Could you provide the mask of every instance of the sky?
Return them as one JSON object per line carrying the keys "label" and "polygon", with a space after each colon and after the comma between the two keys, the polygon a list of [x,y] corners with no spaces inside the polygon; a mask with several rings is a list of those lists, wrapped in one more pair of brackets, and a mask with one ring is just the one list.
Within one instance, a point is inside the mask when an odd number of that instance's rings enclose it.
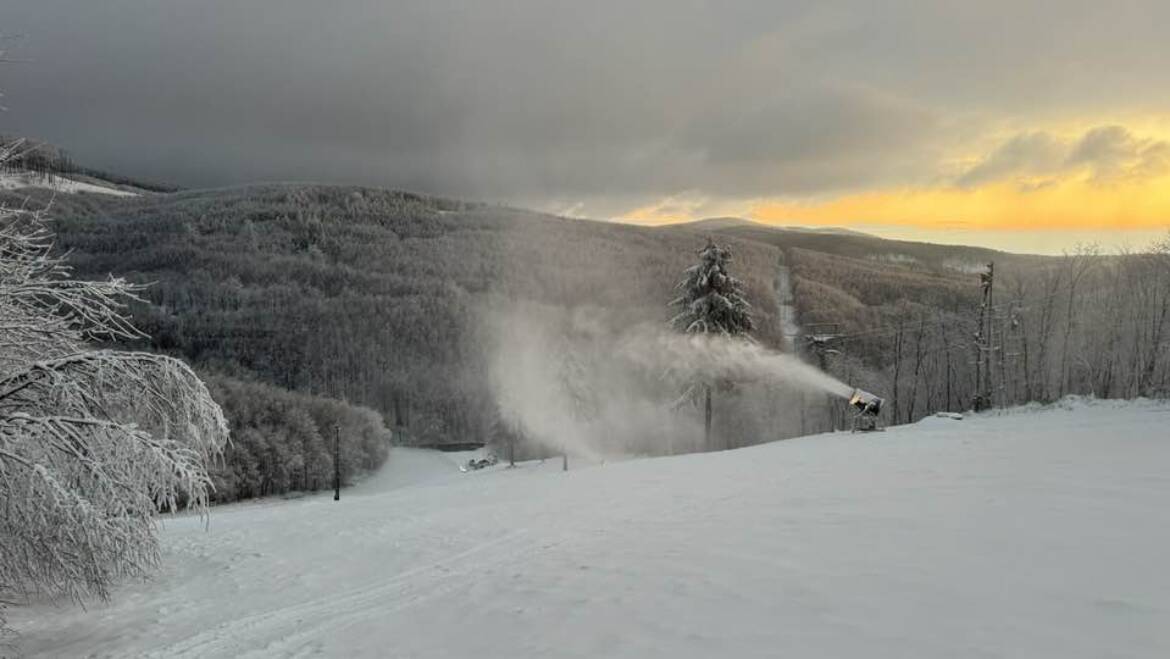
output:
{"label": "sky", "polygon": [[0,66],[0,133],[37,137],[62,146],[87,165],[196,188],[278,180],[356,183],[517,205],[572,216],[653,224],[731,215],[779,225],[842,226],[891,237],[985,245],[1015,251],[1057,253],[1083,242],[1139,249],[1170,229],[1170,4],[1162,0],[1099,2],[995,0],[967,1],[593,0],[0,0],[0,32],[11,63]]}

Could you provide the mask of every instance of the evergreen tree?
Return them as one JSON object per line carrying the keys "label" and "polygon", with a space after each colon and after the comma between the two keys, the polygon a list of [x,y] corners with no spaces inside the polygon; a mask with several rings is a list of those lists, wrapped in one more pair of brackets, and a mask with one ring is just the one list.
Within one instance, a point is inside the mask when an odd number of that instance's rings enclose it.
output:
{"label": "evergreen tree", "polygon": [[[755,329],[750,306],[743,292],[742,282],[730,275],[727,268],[732,259],[730,250],[717,244],[709,237],[706,244],[699,252],[700,262],[686,270],[684,277],[676,287],[682,293],[669,304],[679,311],[670,322],[675,330],[688,334],[720,334],[724,336],[743,336]],[[712,405],[712,391],[715,383],[704,381],[692,384],[688,389],[691,398],[702,398],[704,409],[704,444],[711,449]]]}

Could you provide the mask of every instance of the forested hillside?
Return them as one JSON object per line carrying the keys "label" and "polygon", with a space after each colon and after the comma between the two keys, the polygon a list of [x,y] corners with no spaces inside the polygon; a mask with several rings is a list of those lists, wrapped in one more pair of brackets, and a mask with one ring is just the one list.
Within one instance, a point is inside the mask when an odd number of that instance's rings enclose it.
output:
{"label": "forested hillside", "polygon": [[[1170,379],[1166,349],[1169,269],[1166,252],[1104,258],[1090,252],[1058,258],[1011,255],[985,249],[883,240],[858,233],[785,230],[731,220],[654,228],[559,218],[514,209],[356,187],[273,185],[113,199],[63,194],[53,201],[60,243],[81,275],[98,278],[114,272],[152,285],[133,315],[152,339],[149,348],[184,356],[202,370],[365,406],[383,414],[401,444],[479,443],[506,433],[490,386],[488,315],[518,300],[545,308],[586,309],[611,329],[665,323],[674,286],[709,234],[729,243],[757,320],[756,338],[765,346],[789,346],[843,380],[887,397],[886,422],[902,423],[937,410],[965,410],[985,388],[996,404],[1052,399],[1069,392],[1106,396],[1163,395]],[[782,399],[756,400],[755,410],[782,404],[801,408],[798,427],[761,429],[778,419],[754,420],[734,405],[715,415],[725,432],[742,434],[723,443],[728,446],[844,426],[848,412],[842,405],[811,395],[803,404]],[[791,286],[797,333],[785,342],[775,287],[782,268]],[[985,310],[979,273],[993,260],[997,264],[996,299]],[[310,478],[293,470],[275,481],[308,484]],[[832,337],[828,342],[808,342],[807,336]],[[723,402],[751,394],[744,388]],[[49,201],[35,192],[32,204]]]}
{"label": "forested hillside", "polygon": [[[1006,406],[1034,401],[1048,402],[1070,393],[1110,398],[1170,396],[1170,238],[1128,254],[1105,255],[1095,246],[1086,246],[1060,257],[1028,256],[978,248],[885,240],[863,235],[774,229],[756,224],[721,222],[716,233],[770,244],[781,249],[791,270],[795,305],[804,334],[825,340],[797,342],[808,359],[842,379],[881,392],[889,400],[883,416],[891,423],[910,422],[937,410],[969,410],[976,395],[987,395],[994,406]],[[843,423],[844,408],[828,403],[820,415],[819,427]],[[996,264],[991,296],[985,299],[982,275],[991,263]]]}
{"label": "forested hillside", "polygon": [[[79,275],[102,278],[113,272],[153,285],[144,293],[149,303],[134,307],[135,320],[152,338],[151,348],[185,356],[204,371],[253,378],[287,389],[342,399],[381,411],[404,443],[435,444],[486,440],[495,423],[496,406],[488,389],[482,313],[505,301],[524,300],[567,308],[587,306],[601,309],[613,325],[666,322],[673,286],[704,240],[696,235],[604,223],[562,219],[516,210],[361,188],[281,185],[158,195],[129,200],[100,199],[90,196],[60,196],[53,202],[60,247],[70,251]],[[770,246],[734,239],[735,265],[758,316],[759,340],[777,345],[781,341],[772,282],[780,253]]]}

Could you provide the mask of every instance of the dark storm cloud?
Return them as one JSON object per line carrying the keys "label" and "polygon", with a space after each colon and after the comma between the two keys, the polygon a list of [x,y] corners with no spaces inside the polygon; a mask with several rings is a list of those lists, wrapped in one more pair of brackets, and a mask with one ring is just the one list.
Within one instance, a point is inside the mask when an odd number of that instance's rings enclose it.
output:
{"label": "dark storm cloud", "polygon": [[996,148],[988,157],[959,177],[958,182],[961,187],[971,187],[1021,174],[1034,175],[1052,174],[1060,170],[1066,164],[1068,157],[1068,147],[1049,133],[1038,131],[1015,136]]}
{"label": "dark storm cloud", "polygon": [[197,186],[277,179],[343,181],[411,188],[452,195],[540,203],[547,201],[643,200],[689,191],[727,198],[829,192],[934,178],[940,145],[986,117],[1054,108],[1098,110],[1114,99],[1149,105],[1170,101],[1170,69],[1159,28],[1169,17],[1163,3],[1092,4],[1068,2],[906,3],[661,0],[630,2],[367,0],[10,0],[0,7],[0,32],[24,35],[16,54],[27,62],[0,70],[9,111],[0,118],[0,131],[42,137],[70,149],[83,161],[127,173]]}
{"label": "dark storm cloud", "polygon": [[1084,165],[1092,168],[1097,178],[1105,180],[1111,179],[1120,175],[1141,156],[1144,146],[1123,126],[1105,126],[1091,129],[1076,143],[1069,157],[1069,164],[1074,165]]}

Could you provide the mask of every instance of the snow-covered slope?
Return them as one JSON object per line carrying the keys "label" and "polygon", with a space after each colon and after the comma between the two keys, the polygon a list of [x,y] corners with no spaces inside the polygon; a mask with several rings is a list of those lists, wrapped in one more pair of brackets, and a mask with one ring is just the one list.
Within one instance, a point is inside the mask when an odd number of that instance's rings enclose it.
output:
{"label": "snow-covered slope", "polygon": [[91,193],[125,197],[139,196],[134,192],[118,188],[111,185],[103,185],[75,180],[52,174],[44,175],[28,173],[5,173],[0,175],[0,190],[13,190],[29,188],[43,188],[65,193]]}
{"label": "snow-covered slope", "polygon": [[151,583],[126,585],[107,606],[18,609],[13,620],[32,656],[234,657],[239,656],[517,657],[1170,657],[1170,469],[1170,407],[1153,403],[1085,404],[956,420],[936,418],[879,434],[818,436],[724,453],[629,461],[560,473],[559,462],[456,475],[450,458],[413,452],[392,455],[390,471],[333,501],[329,496],[219,508],[206,531],[196,518],[171,519],[164,534],[166,568]]}

